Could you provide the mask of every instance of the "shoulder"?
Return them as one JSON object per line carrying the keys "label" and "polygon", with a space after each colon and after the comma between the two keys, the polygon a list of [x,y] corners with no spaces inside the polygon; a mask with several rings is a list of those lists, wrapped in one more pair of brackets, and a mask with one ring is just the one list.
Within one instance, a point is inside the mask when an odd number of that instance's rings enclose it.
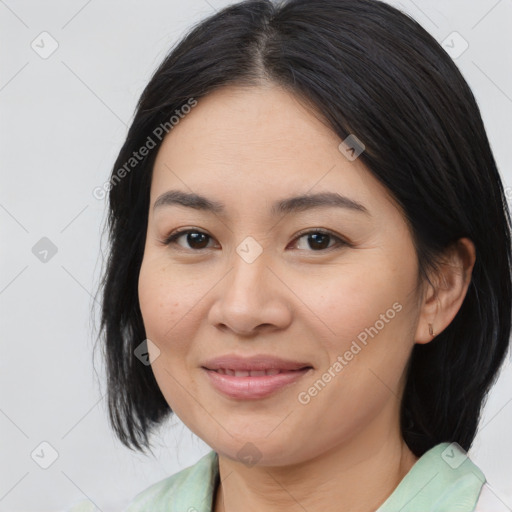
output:
{"label": "shoulder", "polygon": [[[212,501],[218,476],[218,460],[217,453],[212,450],[193,465],[182,470],[177,473],[155,483],[137,494],[128,505],[123,512],[164,512],[211,512]],[[64,512],[101,512],[101,509],[89,500],[83,500],[71,506]]]}
{"label": "shoulder", "polygon": [[177,473],[154,484],[136,495],[124,512],[141,512],[149,510],[171,512],[177,511],[182,512],[210,512],[212,499],[218,475],[218,460],[217,453],[212,450],[193,465],[186,468]]}
{"label": "shoulder", "polygon": [[456,443],[443,442],[436,445],[426,452],[418,459],[393,492],[376,512],[419,512],[437,511],[442,512],[474,512],[482,488],[486,481],[484,474],[473,462],[462,448]]}

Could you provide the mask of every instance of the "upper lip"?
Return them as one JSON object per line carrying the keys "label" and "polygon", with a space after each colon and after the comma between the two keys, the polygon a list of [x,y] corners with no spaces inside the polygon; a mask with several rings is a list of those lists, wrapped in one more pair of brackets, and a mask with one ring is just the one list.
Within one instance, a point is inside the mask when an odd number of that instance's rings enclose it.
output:
{"label": "upper lip", "polygon": [[287,360],[274,356],[261,354],[248,357],[240,356],[232,354],[228,354],[216,358],[210,359],[202,363],[202,367],[212,370],[225,369],[252,371],[273,369],[286,370],[296,370],[313,367],[309,363],[291,360]]}

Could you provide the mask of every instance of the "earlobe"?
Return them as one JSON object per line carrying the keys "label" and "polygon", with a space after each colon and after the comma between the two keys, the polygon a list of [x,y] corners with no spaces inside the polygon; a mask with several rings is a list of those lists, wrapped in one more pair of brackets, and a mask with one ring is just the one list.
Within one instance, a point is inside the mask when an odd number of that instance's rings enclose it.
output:
{"label": "earlobe", "polygon": [[415,343],[421,344],[425,344],[433,340],[438,335],[441,330],[438,314],[442,307],[441,302],[436,289],[429,285],[429,289],[432,293],[424,300],[418,322],[415,339]]}
{"label": "earlobe", "polygon": [[464,300],[470,283],[476,257],[474,243],[468,238],[461,238],[448,249],[443,262],[434,278],[432,286],[430,282],[422,304],[414,342],[422,344],[430,342],[450,324],[460,309]]}

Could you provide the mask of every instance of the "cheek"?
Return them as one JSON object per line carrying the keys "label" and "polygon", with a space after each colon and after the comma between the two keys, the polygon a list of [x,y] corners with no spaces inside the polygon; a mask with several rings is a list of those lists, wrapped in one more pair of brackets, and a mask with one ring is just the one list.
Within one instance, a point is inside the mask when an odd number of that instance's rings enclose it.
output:
{"label": "cheek", "polygon": [[141,266],[138,284],[138,293],[140,308],[147,337],[156,343],[162,351],[168,347],[168,340],[175,339],[174,335],[180,326],[180,321],[191,307],[187,306],[191,300],[191,290],[189,286],[184,289],[176,273],[171,273],[166,265],[154,258],[145,257]]}
{"label": "cheek", "polygon": [[[378,261],[373,264],[356,264],[329,271],[328,279],[322,279],[317,276],[315,282],[302,280],[302,286],[296,288],[298,296],[305,298],[304,302],[327,329],[328,336],[332,341],[333,346],[340,345],[340,341],[355,337],[379,321],[378,327],[388,329],[389,324],[398,323],[393,319],[401,316],[395,311],[401,307],[392,305],[398,302],[403,306],[405,294],[402,289],[401,276],[379,266]],[[390,319],[389,323],[383,324],[380,315],[384,315],[384,321]]]}
{"label": "cheek", "polygon": [[415,268],[413,263],[409,266],[404,263],[399,269],[382,258],[373,261],[351,265],[330,274],[337,277],[323,282],[319,293],[309,295],[308,303],[313,305],[312,309],[326,327],[326,336],[322,341],[327,352],[329,361],[321,371],[326,371],[336,361],[342,365],[333,370],[339,378],[332,379],[336,382],[330,389],[339,393],[341,387],[343,392],[363,398],[375,395],[375,386],[382,387],[384,393],[397,389],[399,381],[413,345],[412,328],[415,304],[413,300],[415,295],[411,293]]}
{"label": "cheek", "polygon": [[161,255],[152,255],[150,248],[141,265],[138,284],[138,292],[140,308],[147,337],[155,342],[169,363],[185,357],[192,349],[191,343],[197,336],[197,332],[205,322],[207,314],[203,306],[205,296],[215,283],[214,277],[205,271],[185,269],[181,266],[171,264]]}
{"label": "cheek", "polygon": [[164,294],[165,288],[159,278],[159,272],[155,270],[155,265],[148,261],[146,256],[142,263],[139,275],[138,286],[138,292],[139,304],[147,336],[150,338],[152,334],[157,332],[161,327],[164,305],[162,301],[165,297]]}
{"label": "cheek", "polygon": [[[190,353],[190,341],[195,334],[191,329],[197,329],[197,322],[191,321],[194,313],[193,304],[196,300],[195,293],[201,290],[195,290],[188,279],[180,278],[178,273],[160,260],[145,256],[141,266],[138,284],[139,303],[147,338],[159,349],[149,349],[155,351],[151,357],[152,361],[151,368],[160,389],[171,409],[181,418],[187,418],[189,406],[189,392],[193,392],[193,383],[189,378],[189,368],[187,364],[187,357]],[[188,391],[184,391],[184,383]]]}

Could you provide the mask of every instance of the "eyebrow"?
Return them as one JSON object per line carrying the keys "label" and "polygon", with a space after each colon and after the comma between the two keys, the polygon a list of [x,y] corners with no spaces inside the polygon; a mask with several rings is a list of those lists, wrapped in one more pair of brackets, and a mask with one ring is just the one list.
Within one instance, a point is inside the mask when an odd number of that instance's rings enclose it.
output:
{"label": "eyebrow", "polygon": [[[274,216],[281,214],[306,211],[311,209],[333,207],[342,208],[363,213],[371,217],[371,215],[366,207],[360,203],[354,200],[340,194],[332,192],[324,192],[313,194],[306,194],[287,198],[274,202],[270,213]],[[164,193],[157,198],[153,206],[153,210],[166,206],[171,206],[176,205],[203,211],[210,212],[221,215],[225,214],[226,209],[223,203],[210,199],[196,193],[190,193],[178,190],[171,190]]]}

